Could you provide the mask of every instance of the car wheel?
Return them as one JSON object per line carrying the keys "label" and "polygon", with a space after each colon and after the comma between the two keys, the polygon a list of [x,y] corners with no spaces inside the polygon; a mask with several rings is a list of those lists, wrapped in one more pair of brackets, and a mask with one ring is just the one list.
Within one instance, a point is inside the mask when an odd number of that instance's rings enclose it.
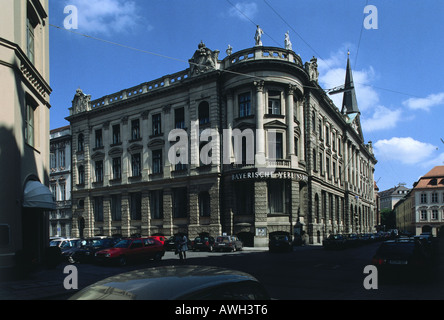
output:
{"label": "car wheel", "polygon": [[119,259],[119,265],[122,266],[126,266],[127,264],[127,260],[125,256],[121,256]]}

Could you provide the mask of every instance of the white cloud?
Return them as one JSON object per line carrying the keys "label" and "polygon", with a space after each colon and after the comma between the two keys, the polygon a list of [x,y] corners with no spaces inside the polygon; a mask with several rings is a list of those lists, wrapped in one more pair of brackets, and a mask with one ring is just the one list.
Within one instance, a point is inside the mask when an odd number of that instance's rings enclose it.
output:
{"label": "white cloud", "polygon": [[235,4],[234,3],[234,7],[231,7],[229,11],[229,16],[239,18],[243,20],[253,19],[255,16],[258,10],[257,4],[254,2],[242,2],[244,3],[239,2]]}
{"label": "white cloud", "polygon": [[367,132],[371,132],[379,130],[391,129],[395,127],[401,119],[401,110],[392,110],[387,108],[383,106],[377,106],[371,118],[364,118],[366,117],[361,118],[361,122],[363,130]]}
{"label": "white cloud", "polygon": [[404,105],[411,109],[416,110],[420,109],[421,110],[429,111],[431,107],[444,104],[444,92],[430,95],[425,98],[411,98],[403,102],[403,106]]}
{"label": "white cloud", "polygon": [[394,137],[390,139],[380,140],[373,144],[376,157],[381,161],[396,161],[402,164],[411,165],[415,165],[428,163],[434,152],[436,151],[437,147],[430,144],[418,141],[410,137],[401,138],[399,137]]}
{"label": "white cloud", "polygon": [[140,18],[136,5],[134,1],[116,0],[69,0],[67,3],[75,6],[78,10],[78,26],[80,31],[96,34],[102,34],[119,33],[130,30],[136,26]]}

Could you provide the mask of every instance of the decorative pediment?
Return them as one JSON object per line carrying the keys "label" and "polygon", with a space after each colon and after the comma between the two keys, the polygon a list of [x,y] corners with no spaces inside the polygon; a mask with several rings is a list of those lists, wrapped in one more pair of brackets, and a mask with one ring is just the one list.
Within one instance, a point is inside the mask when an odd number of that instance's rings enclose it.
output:
{"label": "decorative pediment", "polygon": [[218,61],[219,50],[213,51],[206,47],[202,40],[198,47],[198,51],[197,49],[193,56],[189,61],[190,65],[190,71],[192,76],[201,74],[216,69]]}
{"label": "decorative pediment", "polygon": [[153,148],[163,146],[165,145],[165,141],[164,140],[159,138],[157,138],[150,140],[150,142],[148,143],[148,147],[151,148]]}
{"label": "decorative pediment", "polygon": [[123,151],[124,150],[120,147],[114,147],[110,149],[108,153],[111,156],[115,156],[122,155]]}
{"label": "decorative pediment", "polygon": [[73,114],[81,113],[82,112],[89,111],[90,107],[91,95],[87,95],[83,93],[83,91],[79,88],[77,90],[72,102],[72,110]]}
{"label": "decorative pediment", "polygon": [[105,155],[103,152],[99,151],[96,152],[91,155],[91,159],[94,160],[99,160],[104,159]]}
{"label": "decorative pediment", "polygon": [[129,149],[127,149],[130,154],[136,153],[141,151],[143,148],[144,147],[140,144],[132,144],[127,148]]}
{"label": "decorative pediment", "polygon": [[264,123],[264,128],[267,129],[282,129],[286,130],[287,129],[287,125],[284,123],[278,120],[274,120],[269,122],[265,124]]}

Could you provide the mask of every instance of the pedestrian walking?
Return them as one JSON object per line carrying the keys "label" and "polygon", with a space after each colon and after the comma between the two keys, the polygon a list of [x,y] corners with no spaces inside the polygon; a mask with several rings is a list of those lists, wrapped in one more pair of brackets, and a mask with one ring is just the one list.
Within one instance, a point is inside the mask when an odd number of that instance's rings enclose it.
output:
{"label": "pedestrian walking", "polygon": [[179,246],[179,256],[181,260],[186,260],[186,251],[188,251],[188,246],[187,244],[188,240],[185,234],[180,241]]}

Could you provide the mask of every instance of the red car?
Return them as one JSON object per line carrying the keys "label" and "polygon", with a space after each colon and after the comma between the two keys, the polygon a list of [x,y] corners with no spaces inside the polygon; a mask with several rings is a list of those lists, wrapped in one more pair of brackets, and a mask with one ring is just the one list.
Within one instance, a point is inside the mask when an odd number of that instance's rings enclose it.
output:
{"label": "red car", "polygon": [[117,243],[114,247],[100,251],[95,254],[95,258],[97,262],[117,262],[119,265],[124,266],[130,261],[149,259],[160,260],[164,256],[165,252],[163,244],[159,241],[150,237],[148,238],[136,238],[124,239]]}
{"label": "red car", "polygon": [[163,246],[166,240],[166,237],[164,236],[150,236],[149,238],[155,239],[161,242],[162,244]]}

